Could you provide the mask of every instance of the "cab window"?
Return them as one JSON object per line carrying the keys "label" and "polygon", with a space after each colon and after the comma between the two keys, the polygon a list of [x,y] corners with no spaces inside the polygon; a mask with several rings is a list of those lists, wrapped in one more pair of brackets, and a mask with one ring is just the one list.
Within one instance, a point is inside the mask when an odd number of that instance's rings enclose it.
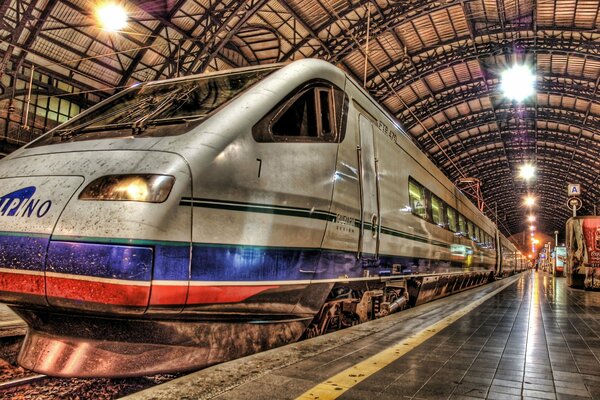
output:
{"label": "cab window", "polygon": [[346,115],[347,103],[343,92],[331,84],[324,82],[315,82],[299,89],[281,103],[257,124],[253,128],[253,137],[260,142],[335,142],[342,140],[344,115]]}

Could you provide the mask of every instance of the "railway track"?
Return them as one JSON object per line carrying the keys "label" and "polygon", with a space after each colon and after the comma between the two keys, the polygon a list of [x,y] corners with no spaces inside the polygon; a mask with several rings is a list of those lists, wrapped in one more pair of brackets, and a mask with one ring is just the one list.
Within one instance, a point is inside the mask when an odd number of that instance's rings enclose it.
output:
{"label": "railway track", "polygon": [[45,375],[39,374],[30,376],[18,378],[3,382],[0,382],[0,391],[6,389],[26,385],[43,380],[50,378]]}

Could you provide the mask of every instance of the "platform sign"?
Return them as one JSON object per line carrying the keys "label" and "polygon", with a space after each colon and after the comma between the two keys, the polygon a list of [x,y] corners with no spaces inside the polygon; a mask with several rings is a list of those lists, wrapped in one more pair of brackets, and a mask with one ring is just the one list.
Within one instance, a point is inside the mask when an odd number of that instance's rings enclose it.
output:
{"label": "platform sign", "polygon": [[580,196],[581,191],[580,186],[580,184],[576,184],[568,183],[568,196]]}

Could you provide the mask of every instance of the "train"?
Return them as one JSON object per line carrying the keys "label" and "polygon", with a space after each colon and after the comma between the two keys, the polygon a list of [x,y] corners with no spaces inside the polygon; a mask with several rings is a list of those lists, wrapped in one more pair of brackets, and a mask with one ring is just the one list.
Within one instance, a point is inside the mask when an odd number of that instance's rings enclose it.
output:
{"label": "train", "polygon": [[576,288],[581,288],[587,290],[600,290],[600,217],[595,216],[581,216],[569,218],[566,223],[566,247],[556,247],[557,255],[557,274],[559,269],[559,261],[566,261],[566,266],[564,273],[567,279],[567,285]]}
{"label": "train", "polygon": [[124,377],[193,370],[357,324],[522,271],[527,263],[519,251],[415,145],[399,123],[344,71],[324,61],[306,58],[283,65],[255,66],[134,85],[81,113],[0,161],[0,301],[9,305],[29,326],[18,359],[19,365],[45,375],[76,377]]}

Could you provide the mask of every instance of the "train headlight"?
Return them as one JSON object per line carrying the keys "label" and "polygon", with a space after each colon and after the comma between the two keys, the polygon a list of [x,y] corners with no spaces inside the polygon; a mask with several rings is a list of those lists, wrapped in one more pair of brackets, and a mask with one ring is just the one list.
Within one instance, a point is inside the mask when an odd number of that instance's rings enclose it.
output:
{"label": "train headlight", "polygon": [[173,186],[175,180],[174,176],[149,174],[143,174],[141,175],[110,175],[99,178],[90,183],[79,195],[79,200],[131,201],[161,203],[166,200]]}

